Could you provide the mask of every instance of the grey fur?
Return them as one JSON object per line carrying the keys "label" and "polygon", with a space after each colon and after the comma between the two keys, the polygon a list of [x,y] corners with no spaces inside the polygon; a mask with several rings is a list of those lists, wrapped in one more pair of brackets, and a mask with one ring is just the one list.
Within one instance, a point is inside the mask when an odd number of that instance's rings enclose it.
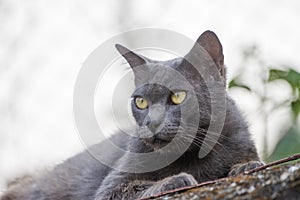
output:
{"label": "grey fur", "polygon": [[[246,123],[232,99],[226,96],[226,117],[221,135],[213,149],[206,157],[199,159],[198,152],[206,133],[211,117],[211,97],[203,79],[184,57],[166,61],[153,61],[144,57],[140,56],[120,45],[115,46],[132,67],[135,75],[136,90],[133,94],[133,98],[137,96],[144,96],[151,104],[148,109],[139,110],[132,101],[132,112],[137,123],[136,136],[146,133],[157,132],[155,136],[148,138],[130,138],[122,133],[117,133],[110,139],[121,148],[140,153],[155,151],[173,139],[176,134],[181,134],[188,139],[189,117],[180,122],[180,106],[172,104],[169,98],[173,90],[180,89],[182,84],[170,81],[171,89],[157,84],[144,84],[145,76],[140,76],[137,67],[144,64],[146,68],[147,79],[157,76],[161,76],[161,67],[174,69],[184,76],[192,86],[196,94],[200,109],[200,117],[196,138],[188,149],[176,161],[165,167],[156,171],[141,173],[128,173],[112,169],[102,164],[94,158],[86,151],[69,159],[51,171],[39,177],[20,182],[10,187],[1,200],[17,199],[34,200],[38,199],[42,200],[83,199],[87,200],[114,199],[132,199],[149,196],[164,191],[226,176],[229,174],[234,175],[241,169],[247,169],[259,165],[259,159],[253,142],[250,137]],[[216,65],[225,83],[225,77],[224,60],[221,43],[213,32],[207,31],[201,35],[197,41],[208,53]],[[98,153],[107,152],[112,165],[125,165],[129,162],[128,155],[108,151],[110,144],[106,141],[89,148]],[[206,55],[199,55],[192,50],[186,56],[193,56],[197,59]],[[194,108],[187,97],[184,103],[192,112]],[[168,75],[167,70],[163,77],[167,79]],[[173,150],[180,152],[180,148]],[[149,115],[150,111],[154,114]]]}

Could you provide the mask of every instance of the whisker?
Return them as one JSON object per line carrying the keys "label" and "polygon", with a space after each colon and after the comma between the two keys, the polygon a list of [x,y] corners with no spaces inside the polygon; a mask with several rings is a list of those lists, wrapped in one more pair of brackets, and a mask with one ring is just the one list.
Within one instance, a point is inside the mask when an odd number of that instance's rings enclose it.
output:
{"label": "whisker", "polygon": [[[191,135],[186,135],[186,137],[182,136],[180,137],[184,139],[188,138],[193,139],[193,145],[197,146],[198,148],[205,147],[207,147],[201,149],[205,151],[205,153],[209,153],[207,149],[206,148],[211,148],[212,151],[219,155],[222,160],[225,160],[224,156],[213,147],[212,148],[210,147],[212,146],[210,145],[205,143],[204,140],[205,139],[195,137],[194,139]],[[218,142],[215,141],[215,140],[211,140],[209,141],[216,142],[215,144],[219,145],[220,147],[230,155],[230,154],[224,146]]]}

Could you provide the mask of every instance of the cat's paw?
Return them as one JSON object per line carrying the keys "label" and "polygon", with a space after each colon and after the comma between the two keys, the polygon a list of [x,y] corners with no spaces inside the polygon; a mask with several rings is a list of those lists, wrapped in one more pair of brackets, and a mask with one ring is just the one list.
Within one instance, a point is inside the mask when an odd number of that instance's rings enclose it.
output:
{"label": "cat's paw", "polygon": [[175,175],[173,176],[163,180],[160,185],[160,187],[162,191],[166,191],[175,189],[179,188],[193,185],[197,184],[197,182],[193,176],[189,174],[185,173],[181,173],[177,175]]}
{"label": "cat's paw", "polygon": [[264,163],[259,161],[252,161],[245,163],[237,164],[231,167],[230,172],[229,171],[228,176],[236,176],[236,175],[244,173],[244,172],[261,166],[265,164]]}
{"label": "cat's paw", "polygon": [[180,174],[169,177],[157,182],[145,191],[142,193],[140,197],[148,197],[153,195],[156,194],[171,190],[188,186],[191,186],[197,184],[197,182],[193,176],[189,174],[185,173],[180,173]]}

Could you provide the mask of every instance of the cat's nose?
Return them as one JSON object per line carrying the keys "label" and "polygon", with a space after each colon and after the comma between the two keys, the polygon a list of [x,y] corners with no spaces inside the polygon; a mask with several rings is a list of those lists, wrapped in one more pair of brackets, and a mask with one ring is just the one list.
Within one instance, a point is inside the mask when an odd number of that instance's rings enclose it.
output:
{"label": "cat's nose", "polygon": [[165,113],[165,107],[161,105],[157,104],[153,104],[149,109],[148,118],[149,122],[147,126],[148,126],[149,130],[154,133],[158,132],[162,127],[160,126],[164,125],[161,123],[164,121]]}

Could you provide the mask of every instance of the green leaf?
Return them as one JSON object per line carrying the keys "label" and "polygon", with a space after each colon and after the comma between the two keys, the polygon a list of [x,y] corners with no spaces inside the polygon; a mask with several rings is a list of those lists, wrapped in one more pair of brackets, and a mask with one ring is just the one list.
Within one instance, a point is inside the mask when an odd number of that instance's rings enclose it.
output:
{"label": "green leaf", "polygon": [[238,82],[236,79],[232,79],[229,83],[229,88],[238,87],[243,88],[249,91],[251,91],[250,87],[247,86]]}
{"label": "green leaf", "polygon": [[300,98],[296,99],[298,100],[292,102],[291,105],[294,116],[294,119],[298,119],[297,118],[300,112]]}
{"label": "green leaf", "polygon": [[300,73],[292,69],[289,69],[285,71],[281,70],[274,69],[270,69],[269,73],[269,77],[268,82],[280,79],[287,81],[291,86],[294,89],[300,88]]}
{"label": "green leaf", "polygon": [[293,126],[279,141],[276,146],[273,152],[266,161],[269,162],[277,160],[291,155],[300,152],[300,138],[299,129],[296,127],[298,126]]}

